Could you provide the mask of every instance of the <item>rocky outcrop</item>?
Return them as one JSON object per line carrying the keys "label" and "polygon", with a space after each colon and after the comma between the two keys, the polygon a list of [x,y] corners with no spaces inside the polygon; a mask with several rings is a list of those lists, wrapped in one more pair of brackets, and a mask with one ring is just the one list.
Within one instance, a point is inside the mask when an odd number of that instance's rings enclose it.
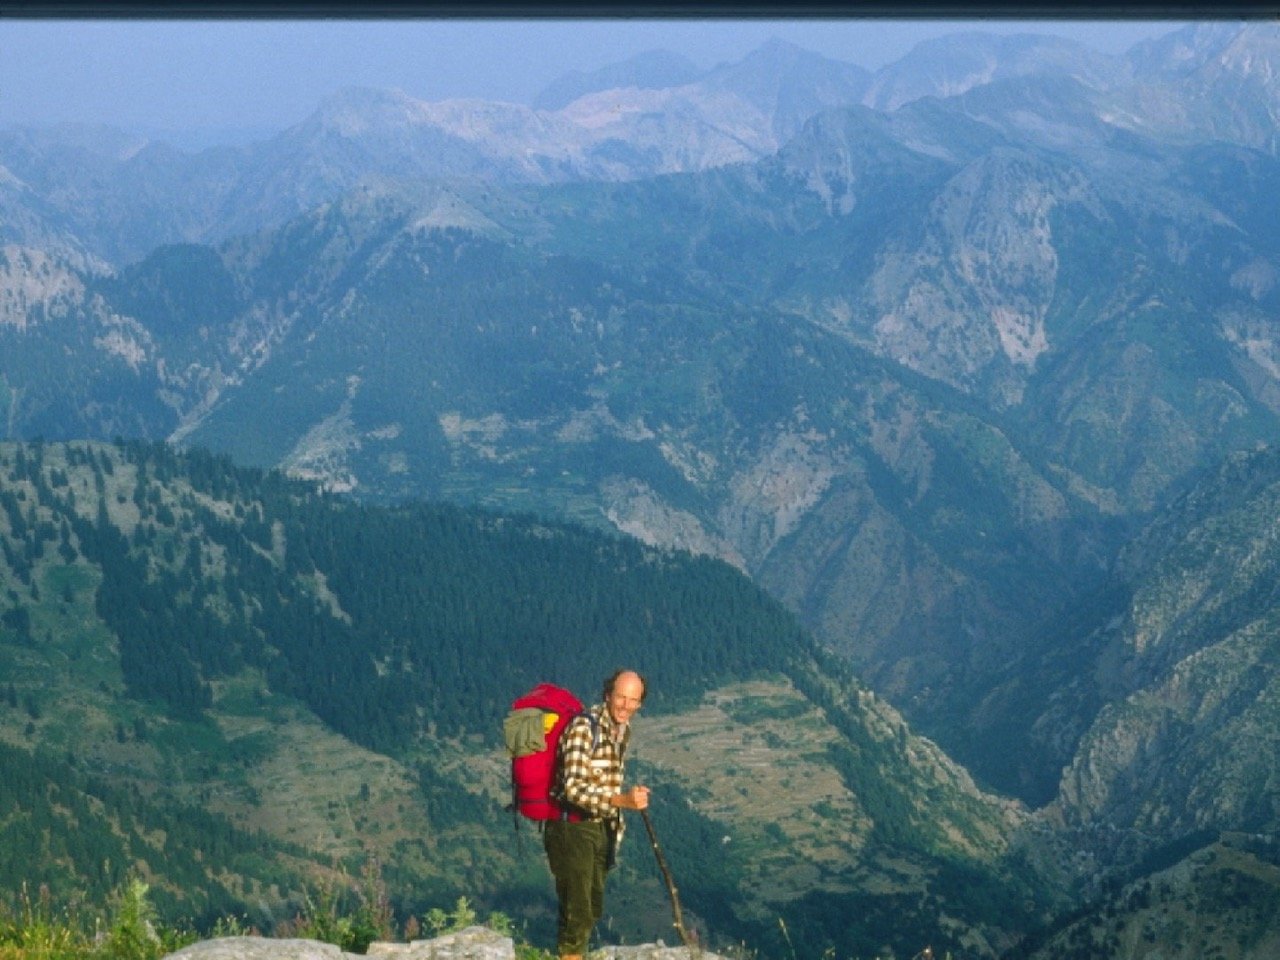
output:
{"label": "rocky outcrop", "polygon": [[[483,926],[472,926],[438,938],[407,943],[375,942],[369,946],[366,956],[394,960],[515,960],[514,940]],[[165,960],[344,960],[358,956],[341,950],[338,946],[313,940],[237,936],[200,941],[169,955]],[[631,946],[602,947],[591,954],[593,960],[690,960],[695,952],[686,947],[669,947],[659,943]],[[697,950],[697,957],[717,960],[717,955]]]}

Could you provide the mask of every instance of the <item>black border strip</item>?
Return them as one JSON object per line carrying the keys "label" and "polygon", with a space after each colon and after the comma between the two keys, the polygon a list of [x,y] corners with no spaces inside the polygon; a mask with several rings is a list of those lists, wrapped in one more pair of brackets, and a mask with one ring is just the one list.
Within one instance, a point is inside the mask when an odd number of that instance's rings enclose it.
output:
{"label": "black border strip", "polygon": [[529,0],[387,0],[260,0],[0,0],[0,18],[131,19],[608,19],[800,19],[841,18],[960,20],[984,19],[1033,20],[1280,20],[1280,0],[1116,0],[1112,2],[1072,2],[1065,0],[1030,3],[1025,0],[929,0],[915,3],[904,0],[611,0],[554,0],[548,4]]}

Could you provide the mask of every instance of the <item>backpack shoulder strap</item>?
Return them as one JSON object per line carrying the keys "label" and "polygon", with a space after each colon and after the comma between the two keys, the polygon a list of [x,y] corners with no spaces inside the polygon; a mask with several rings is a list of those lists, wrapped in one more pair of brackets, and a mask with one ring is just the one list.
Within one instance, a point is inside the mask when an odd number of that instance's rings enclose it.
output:
{"label": "backpack shoulder strap", "polygon": [[[592,753],[598,747],[600,738],[600,721],[589,708],[578,712],[573,715],[565,726],[560,742],[563,743],[564,737],[571,725],[580,719],[585,720],[591,730],[591,747]],[[559,749],[559,743],[556,748]]]}

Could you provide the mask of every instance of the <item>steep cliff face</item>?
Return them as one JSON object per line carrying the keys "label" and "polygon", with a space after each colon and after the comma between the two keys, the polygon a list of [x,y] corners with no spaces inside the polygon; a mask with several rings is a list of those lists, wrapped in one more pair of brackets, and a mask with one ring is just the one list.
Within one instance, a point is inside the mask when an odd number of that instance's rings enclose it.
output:
{"label": "steep cliff face", "polygon": [[1018,954],[1034,960],[1087,960],[1100,956],[1157,956],[1190,960],[1210,956],[1232,957],[1241,960],[1269,960],[1280,948],[1280,850],[1274,838],[1252,834],[1232,834],[1207,842],[1183,844],[1152,861],[1153,872],[1126,884],[1111,887],[1087,909],[1035,936]]}
{"label": "steep cliff face", "polygon": [[1212,138],[1256,148],[1275,156],[1280,146],[1277,130],[1280,117],[1280,78],[1275,69],[1280,60],[1280,46],[1274,30],[1265,24],[1208,23],[1186,28],[1171,35],[1138,45],[1125,57],[1134,67],[1136,82],[1120,92],[1109,118],[1131,128],[1202,138]]}
{"label": "steep cliff face", "polygon": [[1274,833],[1280,820],[1276,799],[1280,775],[1273,739],[1280,720],[1280,676],[1277,671],[1280,598],[1275,591],[1280,564],[1280,458],[1269,452],[1237,456],[1190,492],[1128,549],[1120,569],[1130,585],[1128,604],[1100,636],[1099,654],[1091,665],[1091,683],[1106,702],[1064,773],[1054,810],[1070,825],[1104,823],[1146,841],[1208,829]]}
{"label": "steep cliff face", "polygon": [[64,317],[68,311],[83,303],[86,282],[80,273],[43,249],[34,249],[15,246],[0,247],[0,326],[8,326],[20,335],[48,319]]}

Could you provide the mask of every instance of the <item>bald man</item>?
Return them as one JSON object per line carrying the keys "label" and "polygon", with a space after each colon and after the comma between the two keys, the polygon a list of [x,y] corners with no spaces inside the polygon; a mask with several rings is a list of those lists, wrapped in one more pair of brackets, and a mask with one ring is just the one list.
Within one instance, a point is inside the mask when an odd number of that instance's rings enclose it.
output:
{"label": "bald man", "polygon": [[646,810],[649,802],[649,789],[643,785],[624,790],[624,761],[630,738],[630,721],[645,699],[646,681],[634,670],[618,670],[604,682],[603,701],[572,720],[559,742],[558,781],[552,795],[566,811],[560,819],[546,821],[544,843],[558,898],[557,950],[562,960],[581,960],[594,927],[602,915],[606,872],[613,866],[625,827],[621,810]]}

